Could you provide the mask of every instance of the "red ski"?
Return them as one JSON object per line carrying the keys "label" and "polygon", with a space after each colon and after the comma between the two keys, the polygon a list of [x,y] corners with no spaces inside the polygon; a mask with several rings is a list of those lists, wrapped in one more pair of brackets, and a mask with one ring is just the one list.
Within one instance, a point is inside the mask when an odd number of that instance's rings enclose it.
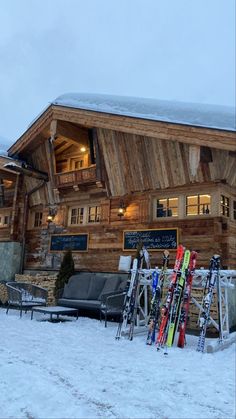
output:
{"label": "red ski", "polygon": [[181,348],[183,348],[185,344],[185,336],[188,318],[189,309],[191,297],[191,293],[193,277],[196,265],[197,253],[198,252],[192,251],[190,256],[189,269],[188,275],[186,280],[186,284],[184,293],[183,300],[180,317],[179,326],[179,334],[177,346]]}
{"label": "red ski", "polygon": [[166,301],[161,311],[161,315],[162,315],[159,331],[156,342],[157,348],[158,349],[164,345],[166,341],[167,337],[167,333],[169,316],[175,287],[177,282],[177,279],[181,272],[180,270],[184,253],[184,247],[180,244],[177,249],[177,251],[176,258],[172,275],[170,284],[168,290]]}

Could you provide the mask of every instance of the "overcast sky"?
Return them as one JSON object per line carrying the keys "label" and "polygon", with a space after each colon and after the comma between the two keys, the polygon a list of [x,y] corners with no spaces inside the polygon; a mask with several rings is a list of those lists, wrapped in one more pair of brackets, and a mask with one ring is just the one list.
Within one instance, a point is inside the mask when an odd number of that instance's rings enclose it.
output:
{"label": "overcast sky", "polygon": [[11,144],[27,129],[27,125],[56,97],[67,92],[81,92],[114,94],[191,102],[208,103],[235,106],[235,0],[0,0],[0,143],[4,136]]}

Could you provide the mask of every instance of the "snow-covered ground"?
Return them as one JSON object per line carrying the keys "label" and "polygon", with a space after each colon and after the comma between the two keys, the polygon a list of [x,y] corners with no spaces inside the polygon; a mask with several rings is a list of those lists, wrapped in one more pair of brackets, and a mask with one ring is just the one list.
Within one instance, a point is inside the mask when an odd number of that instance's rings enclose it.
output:
{"label": "snow-covered ground", "polygon": [[219,418],[230,419],[235,417],[235,344],[224,350],[211,354],[195,352],[197,337],[188,337],[188,346],[182,350],[176,347],[171,348],[167,356],[151,347],[145,345],[145,336],[135,336],[132,342],[123,338],[119,341],[115,341],[117,323],[109,323],[106,330],[100,321],[81,317],[77,321],[73,318],[66,322],[54,323],[38,320],[45,319],[44,315],[34,313],[35,318],[31,321],[29,312],[20,319],[19,312],[12,310],[6,316],[6,309],[0,308],[1,335],[0,354],[0,418],[25,418],[29,419],[74,418],[147,418],[174,419],[188,418],[209,419]]}

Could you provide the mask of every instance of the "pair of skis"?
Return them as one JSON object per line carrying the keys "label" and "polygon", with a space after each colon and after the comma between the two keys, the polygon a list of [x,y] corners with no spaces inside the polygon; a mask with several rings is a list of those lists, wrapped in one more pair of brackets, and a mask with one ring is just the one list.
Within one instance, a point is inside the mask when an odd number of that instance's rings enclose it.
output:
{"label": "pair of skis", "polygon": [[160,274],[160,278],[157,268],[152,274],[152,296],[148,326],[148,332],[146,342],[147,345],[152,345],[155,341],[155,336],[158,322],[160,313],[160,306],[162,295],[163,286],[166,278],[169,260],[169,251],[165,250],[163,255],[162,268]]}
{"label": "pair of skis", "polygon": [[177,346],[183,348],[185,343],[185,336],[189,310],[191,295],[192,282],[196,263],[197,253],[194,251],[185,250],[181,244],[177,250],[176,260],[170,284],[167,295],[166,302],[162,310],[162,318],[159,331],[156,342],[157,346],[157,350],[165,346],[171,347],[173,344],[178,325],[180,331]]}
{"label": "pair of skis", "polygon": [[128,339],[131,340],[133,339],[135,323],[139,310],[139,303],[138,299],[139,291],[139,269],[141,269],[144,261],[149,269],[150,267],[150,261],[149,254],[144,245],[140,243],[140,248],[137,252],[137,258],[134,259],[130,281],[129,281],[124,299],[124,303],[122,312],[115,339],[119,340],[121,337],[123,331],[126,330],[128,323],[129,325]]}
{"label": "pair of skis", "polygon": [[204,352],[207,327],[210,321],[210,313],[211,307],[213,300],[213,295],[216,284],[219,283],[220,263],[220,255],[215,255],[211,258],[209,270],[203,295],[202,306],[203,310],[200,316],[199,322],[200,328],[200,335],[198,341],[197,347],[197,351]]}
{"label": "pair of skis", "polygon": [[184,253],[184,247],[180,244],[177,249],[177,251],[176,258],[172,275],[171,279],[166,298],[166,301],[162,308],[161,313],[161,319],[160,326],[158,334],[156,341],[157,349],[159,349],[165,345],[167,338],[168,328],[169,324],[169,320],[172,303],[174,292],[176,285],[177,280],[180,274],[180,270]]}
{"label": "pair of skis", "polygon": [[128,283],[126,292],[124,300],[123,310],[122,311],[120,320],[115,338],[118,340],[121,338],[122,331],[124,331],[127,327],[128,321],[130,322],[132,319],[134,313],[135,305],[136,294],[138,285],[139,274],[138,269],[138,259],[134,259],[132,269],[130,280]]}

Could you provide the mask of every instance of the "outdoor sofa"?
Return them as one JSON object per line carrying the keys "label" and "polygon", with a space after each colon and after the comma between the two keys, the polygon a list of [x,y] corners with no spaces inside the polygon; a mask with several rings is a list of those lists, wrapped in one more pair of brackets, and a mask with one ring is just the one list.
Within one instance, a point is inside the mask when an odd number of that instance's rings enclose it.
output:
{"label": "outdoor sofa", "polygon": [[83,310],[96,311],[100,313],[100,316],[104,315],[105,319],[105,327],[107,324],[107,316],[114,316],[120,314],[123,306],[125,291],[127,285],[128,273],[104,273],[100,272],[98,273],[80,272],[79,274],[73,275],[65,285],[62,298],[58,299],[58,305],[61,306],[76,308]]}

